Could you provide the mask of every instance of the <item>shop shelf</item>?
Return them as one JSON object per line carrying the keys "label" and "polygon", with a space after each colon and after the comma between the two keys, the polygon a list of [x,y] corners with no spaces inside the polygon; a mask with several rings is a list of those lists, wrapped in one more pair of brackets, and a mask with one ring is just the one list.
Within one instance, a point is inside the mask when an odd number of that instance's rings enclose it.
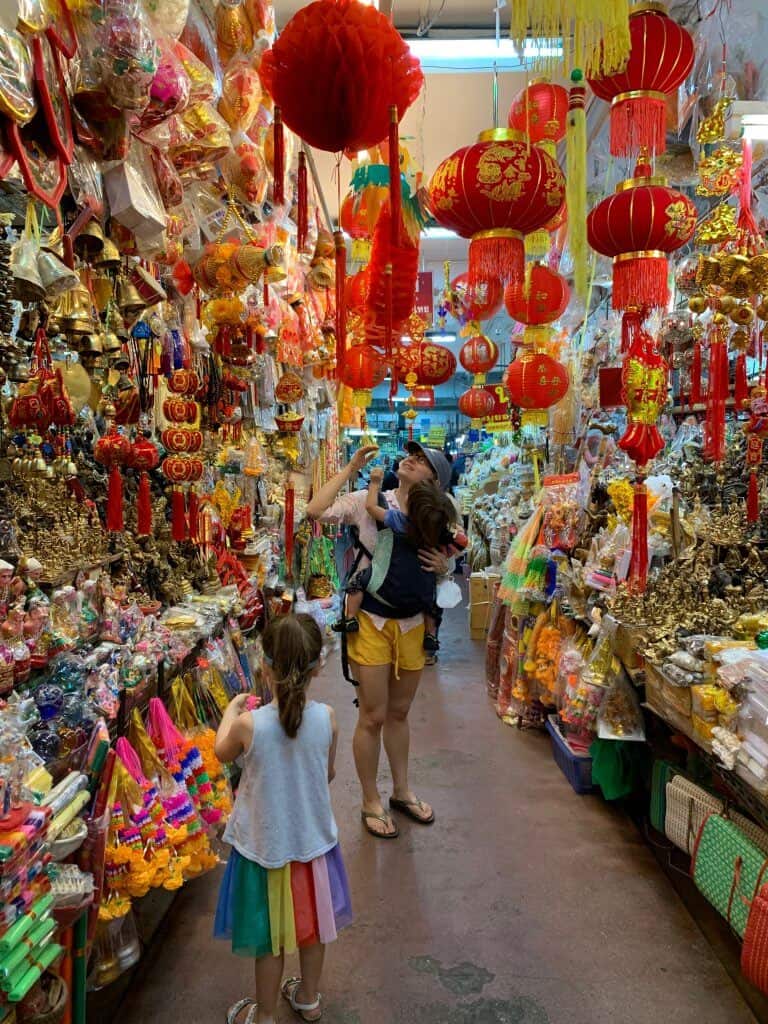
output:
{"label": "shop shelf", "polygon": [[551,737],[554,760],[568,780],[576,793],[580,795],[584,795],[596,792],[597,788],[592,782],[592,758],[588,755],[578,755],[573,752],[559,730],[557,716],[551,715],[547,718],[546,727]]}

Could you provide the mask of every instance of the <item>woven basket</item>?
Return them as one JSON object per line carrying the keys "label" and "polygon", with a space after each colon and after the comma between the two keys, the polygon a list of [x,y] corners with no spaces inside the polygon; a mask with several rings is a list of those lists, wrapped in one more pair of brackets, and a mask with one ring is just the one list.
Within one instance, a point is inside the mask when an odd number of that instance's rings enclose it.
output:
{"label": "woven basket", "polygon": [[649,818],[651,826],[657,831],[663,833],[665,829],[666,809],[666,787],[679,773],[679,769],[667,761],[656,759],[653,765]]}
{"label": "woven basket", "polygon": [[768,833],[756,824],[750,819],[740,813],[729,808],[726,812],[726,817],[736,825],[746,836],[750,842],[768,856]]}
{"label": "woven basket", "polygon": [[710,813],[720,814],[723,810],[723,803],[708,792],[678,774],[666,787],[665,835],[680,849],[687,854],[692,854],[698,834],[705,819]]}
{"label": "woven basket", "polygon": [[762,887],[752,902],[747,923],[741,957],[741,970],[748,981],[762,992],[768,994],[768,885]]}
{"label": "woven basket", "polygon": [[694,848],[691,872],[697,887],[709,902],[728,922],[739,938],[744,938],[751,905],[768,872],[768,861],[763,852],[753,845],[734,823],[717,814],[710,814],[703,823]]}

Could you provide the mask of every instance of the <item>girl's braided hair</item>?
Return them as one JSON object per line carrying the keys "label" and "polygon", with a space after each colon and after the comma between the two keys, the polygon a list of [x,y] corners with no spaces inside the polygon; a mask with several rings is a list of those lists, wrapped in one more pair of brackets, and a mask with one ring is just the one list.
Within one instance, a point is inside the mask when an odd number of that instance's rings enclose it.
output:
{"label": "girl's braided hair", "polygon": [[323,637],[319,627],[311,615],[304,613],[277,618],[271,621],[265,630],[262,639],[263,651],[274,675],[280,722],[289,738],[295,738],[300,728],[306,701],[306,692],[313,672],[317,668],[322,651]]}

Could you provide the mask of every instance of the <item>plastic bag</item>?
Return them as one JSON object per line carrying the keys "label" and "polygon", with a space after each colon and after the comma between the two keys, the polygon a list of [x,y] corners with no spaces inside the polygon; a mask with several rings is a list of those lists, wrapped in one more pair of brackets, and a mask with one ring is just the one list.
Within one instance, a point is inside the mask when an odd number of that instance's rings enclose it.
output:
{"label": "plastic bag", "polygon": [[160,44],[161,59],[151,83],[149,95],[149,103],[141,115],[140,124],[143,129],[155,126],[170,116],[183,110],[189,102],[191,87],[190,78],[171,44],[167,41]]}
{"label": "plastic bag", "polygon": [[644,723],[637,693],[623,673],[614,680],[601,704],[598,720],[598,735],[600,739],[645,741]]}
{"label": "plastic bag", "polygon": [[99,55],[104,82],[110,99],[119,110],[142,110],[147,106],[152,82],[158,67],[159,55],[154,33],[140,5],[129,0],[111,0],[106,4],[104,23],[100,31],[100,50]]}
{"label": "plastic bag", "polygon": [[232,130],[247,132],[253,123],[260,106],[262,97],[262,90],[258,71],[250,60],[241,59],[231,63],[225,72],[222,83],[222,93],[218,105],[218,111],[227,122]]}
{"label": "plastic bag", "polygon": [[33,72],[31,55],[26,39],[15,30],[0,33],[0,112],[19,125],[27,124],[35,114],[37,107],[32,82]]}

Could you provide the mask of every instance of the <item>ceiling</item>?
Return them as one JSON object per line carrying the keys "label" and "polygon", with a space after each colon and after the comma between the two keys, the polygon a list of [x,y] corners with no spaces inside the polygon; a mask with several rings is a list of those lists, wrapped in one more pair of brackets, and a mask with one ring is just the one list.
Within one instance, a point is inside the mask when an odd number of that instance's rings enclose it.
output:
{"label": "ceiling", "polygon": [[[394,25],[404,33],[415,33],[419,26],[425,28],[431,22],[439,29],[458,28],[487,29],[489,33],[493,33],[495,21],[494,4],[493,0],[446,0],[441,4],[440,0],[391,0]],[[275,7],[279,27],[285,25],[292,15],[305,4],[305,0],[276,0]],[[501,21],[504,28],[508,27],[509,21],[508,8],[501,10]],[[379,7],[384,10],[384,0],[380,0]]]}

